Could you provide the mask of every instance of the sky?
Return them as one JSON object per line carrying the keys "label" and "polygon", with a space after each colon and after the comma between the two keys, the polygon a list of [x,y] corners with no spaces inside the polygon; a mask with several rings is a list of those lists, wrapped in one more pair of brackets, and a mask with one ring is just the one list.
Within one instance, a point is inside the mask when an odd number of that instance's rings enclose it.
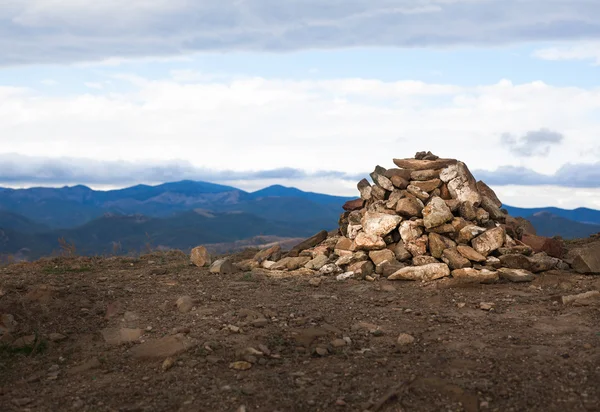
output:
{"label": "sky", "polygon": [[410,157],[422,150],[464,161],[476,177],[491,185],[504,203],[523,207],[556,206],[565,208],[586,207],[600,209],[600,19],[599,0],[253,0],[183,0],[1,0],[0,5],[0,187],[56,186],[82,184],[99,189],[191,179],[232,185],[251,192],[274,183],[335,195],[357,196],[356,183],[378,166],[395,167],[391,159]]}

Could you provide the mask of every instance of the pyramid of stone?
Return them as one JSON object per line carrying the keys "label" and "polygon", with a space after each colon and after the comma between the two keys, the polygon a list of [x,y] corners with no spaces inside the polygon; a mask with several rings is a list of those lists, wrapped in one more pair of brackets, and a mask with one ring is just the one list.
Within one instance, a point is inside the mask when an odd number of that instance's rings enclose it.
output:
{"label": "pyramid of stone", "polygon": [[520,239],[531,232],[531,226],[527,221],[510,217],[493,190],[482,181],[476,181],[465,163],[454,159],[443,159],[428,152],[418,152],[414,158],[392,160],[397,167],[388,169],[379,166],[370,174],[372,184],[365,178],[358,183],[360,198],[346,203],[339,221],[339,230],[334,233],[321,232],[299,245],[277,262],[269,262],[267,255],[262,266],[277,270],[294,270],[302,267],[325,274],[335,274],[339,279],[354,278],[370,280],[383,276],[390,280],[432,280],[450,276],[464,280],[485,283],[504,279],[517,282],[534,280],[534,273],[555,269],[568,269],[568,265],[557,257],[535,250]]}

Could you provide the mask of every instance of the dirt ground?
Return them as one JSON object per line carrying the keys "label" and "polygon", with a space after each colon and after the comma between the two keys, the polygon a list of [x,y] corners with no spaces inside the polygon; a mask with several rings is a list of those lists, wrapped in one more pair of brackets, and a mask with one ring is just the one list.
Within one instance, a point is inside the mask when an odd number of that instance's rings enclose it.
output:
{"label": "dirt ground", "polygon": [[2,320],[13,338],[25,337],[20,348],[4,346],[0,350],[0,411],[406,411],[600,411],[600,306],[597,299],[584,305],[563,304],[560,297],[600,289],[600,277],[553,271],[541,274],[531,283],[500,283],[489,285],[460,285],[448,279],[425,283],[380,280],[372,282],[323,278],[319,285],[308,283],[315,275],[296,273],[242,272],[230,275],[216,275],[190,265],[187,255],[165,252],[136,258],[58,258],[0,268],[0,314],[13,315]]}

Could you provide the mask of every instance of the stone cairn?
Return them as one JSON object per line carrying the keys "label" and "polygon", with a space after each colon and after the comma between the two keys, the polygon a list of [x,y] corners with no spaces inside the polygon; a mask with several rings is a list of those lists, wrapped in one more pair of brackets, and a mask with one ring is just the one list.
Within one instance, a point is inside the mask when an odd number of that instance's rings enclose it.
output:
{"label": "stone cairn", "polygon": [[262,250],[250,261],[240,262],[244,269],[261,266],[273,270],[297,270],[303,268],[325,275],[335,275],[340,280],[350,278],[373,280],[381,276],[391,280],[433,280],[451,276],[464,281],[488,283],[503,279],[516,282],[532,281],[535,273],[556,269],[569,269],[569,265],[561,260],[564,249],[561,240],[537,237],[530,223],[523,219],[510,217],[493,190],[481,181],[477,181],[464,163],[454,159],[443,159],[428,152],[418,152],[414,158],[393,160],[397,168],[386,169],[378,165],[370,175],[373,184],[364,179],[357,184],[361,197],[346,203],[339,221],[339,229],[332,232],[323,231],[301,243],[284,255],[278,245]]}

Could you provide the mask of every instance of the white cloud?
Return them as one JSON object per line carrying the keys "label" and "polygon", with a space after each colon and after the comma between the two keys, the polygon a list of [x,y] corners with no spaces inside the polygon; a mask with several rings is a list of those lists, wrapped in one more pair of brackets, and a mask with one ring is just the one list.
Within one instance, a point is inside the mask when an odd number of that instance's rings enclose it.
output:
{"label": "white cloud", "polygon": [[600,188],[580,188],[576,189],[550,185],[546,186],[525,186],[512,185],[508,186],[491,186],[503,203],[508,205],[528,208],[552,206],[567,209],[574,209],[580,207],[585,207],[593,209],[600,210]]}
{"label": "white cloud", "polygon": [[583,42],[579,43],[575,43],[559,46],[545,48],[534,51],[534,56],[541,59],[554,61],[569,60],[590,60],[596,65],[600,65],[600,42]]}
{"label": "white cloud", "polygon": [[102,83],[92,82],[85,82],[84,85],[89,88],[92,89],[100,90],[104,87]]}
{"label": "white cloud", "polygon": [[[264,50],[279,51],[352,47],[445,47],[455,45],[509,44],[538,41],[578,40],[582,38],[598,39],[600,31],[600,2],[584,0],[486,0],[230,0],[208,1],[170,0],[106,0],[100,1],[70,0],[3,0],[0,10],[0,64],[8,65],[56,62],[74,62],[155,56],[175,56],[197,51],[218,50]],[[44,49],[38,48],[43,41]]]}
{"label": "white cloud", "polygon": [[[225,79],[188,71],[175,73],[170,78],[155,80],[123,74],[110,81],[128,83],[127,87],[115,87],[110,90],[132,90],[125,92],[98,90],[91,94],[55,96],[24,89],[0,88],[0,124],[4,125],[0,143],[0,152],[13,152],[31,156],[89,158],[100,160],[163,161],[177,159],[189,162],[191,166],[216,170],[254,171],[289,167],[308,171],[337,170],[349,174],[363,173],[377,164],[391,168],[393,157],[408,157],[420,150],[431,150],[441,156],[458,158],[467,162],[472,170],[493,170],[501,166],[526,167],[540,173],[553,174],[566,163],[597,162],[595,153],[580,154],[581,147],[594,147],[600,132],[600,119],[594,115],[600,108],[600,90],[550,86],[541,82],[514,84],[506,80],[494,84],[470,87],[409,81],[388,82],[367,79],[295,80],[240,77]],[[564,136],[560,150],[551,150],[547,156],[516,157],[499,143],[503,132],[520,136],[545,127]]]}

